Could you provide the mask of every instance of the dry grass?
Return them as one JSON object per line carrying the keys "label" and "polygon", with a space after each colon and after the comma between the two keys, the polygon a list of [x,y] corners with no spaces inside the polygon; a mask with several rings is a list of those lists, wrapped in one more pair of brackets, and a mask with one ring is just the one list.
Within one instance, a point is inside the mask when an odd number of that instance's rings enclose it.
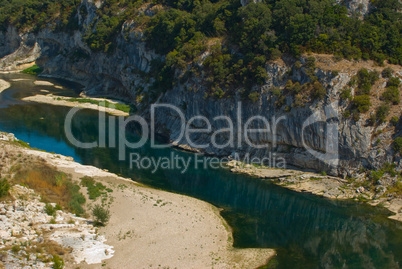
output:
{"label": "dry grass", "polygon": [[48,240],[43,241],[45,242],[36,245],[29,249],[28,248],[28,252],[33,253],[45,253],[55,256],[53,255],[58,255],[62,256],[71,251],[70,249],[64,248],[54,241]]}
{"label": "dry grass", "polygon": [[32,189],[36,192],[41,195],[43,202],[53,202],[58,204],[64,207],[68,207],[68,203],[71,199],[71,194],[69,190],[68,184],[65,183],[69,180],[67,175],[56,170],[44,164],[37,163],[39,164],[32,166],[28,165],[28,167],[25,165],[21,167],[14,177],[15,182],[26,186]]}
{"label": "dry grass", "polygon": [[304,55],[305,57],[311,56],[315,57],[317,61],[316,62],[317,67],[321,69],[330,71],[334,70],[338,70],[341,72],[356,73],[362,68],[364,68],[381,72],[384,68],[389,67],[396,71],[400,71],[401,67],[398,65],[394,65],[384,62],[384,66],[380,66],[372,60],[365,61],[361,60],[357,62],[352,60],[342,59],[338,61],[335,60],[333,55],[326,54],[322,54],[310,53],[312,54]]}
{"label": "dry grass", "polygon": [[31,157],[27,156],[19,151],[5,145],[5,151],[2,155],[0,151],[0,177],[9,178],[10,185],[17,184],[25,186],[33,190],[42,197],[42,202],[52,203],[56,203],[71,212],[81,215],[86,214],[82,206],[85,202],[85,198],[80,192],[80,187],[72,182],[70,175],[60,172],[55,168],[47,165],[45,161],[39,158]]}

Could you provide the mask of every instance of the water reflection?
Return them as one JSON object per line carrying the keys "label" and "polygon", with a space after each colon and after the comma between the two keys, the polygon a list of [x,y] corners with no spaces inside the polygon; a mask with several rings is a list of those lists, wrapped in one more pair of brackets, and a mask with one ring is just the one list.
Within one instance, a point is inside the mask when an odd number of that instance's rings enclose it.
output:
{"label": "water reflection", "polygon": [[[38,89],[27,82],[22,89],[22,84],[3,93],[0,97],[8,100],[5,108],[0,109],[0,130],[12,132],[35,147],[71,156],[82,163],[94,165],[131,178],[154,187],[185,194],[204,200],[224,209],[222,214],[234,230],[235,247],[265,247],[278,249],[279,268],[398,268],[402,258],[402,228],[400,223],[387,219],[388,211],[353,202],[341,202],[319,198],[311,195],[292,192],[261,180],[231,173],[225,170],[212,170],[194,169],[194,164],[184,175],[178,170],[160,170],[152,174],[150,170],[129,169],[129,161],[118,161],[118,151],[112,148],[97,148],[89,150],[75,148],[66,139],[64,132],[64,118],[69,109],[61,107],[18,102],[13,98],[29,94]],[[73,133],[81,142],[90,142],[98,140],[98,115],[95,111],[84,110],[79,112],[72,122]],[[127,155],[131,153],[138,153],[143,156],[156,157],[169,157],[173,153],[186,158],[194,158],[194,155],[170,149],[152,149],[148,144],[140,149],[127,151]],[[132,140],[139,138],[133,135]]]}

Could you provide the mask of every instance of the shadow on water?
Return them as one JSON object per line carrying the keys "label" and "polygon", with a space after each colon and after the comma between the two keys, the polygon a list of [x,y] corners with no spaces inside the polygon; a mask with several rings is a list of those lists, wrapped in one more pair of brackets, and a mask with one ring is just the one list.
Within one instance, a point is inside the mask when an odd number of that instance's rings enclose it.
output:
{"label": "shadow on water", "polygon": [[[25,84],[17,84],[0,95],[0,107],[4,97],[9,101],[6,107],[0,109],[0,130],[13,133],[19,138],[28,142],[34,147],[70,156],[82,163],[96,166],[117,173],[153,187],[184,194],[209,202],[223,209],[222,214],[233,229],[235,247],[253,247],[275,248],[278,253],[276,258],[279,268],[398,268],[402,260],[402,224],[388,219],[389,211],[356,202],[344,201],[335,201],[301,193],[297,193],[277,186],[259,179],[231,173],[224,169],[195,169],[195,155],[170,149],[152,149],[148,143],[140,149],[128,150],[126,161],[118,161],[118,152],[116,148],[79,149],[70,144],[65,137],[64,126],[65,115],[70,109],[62,107],[20,102],[13,98],[31,94],[38,89],[25,81]],[[192,166],[184,173],[179,169],[161,169],[153,173],[153,167],[147,170],[131,169],[128,154],[133,153],[154,158],[178,156],[192,159]],[[81,110],[73,120],[72,130],[77,139],[83,142],[98,141],[98,113],[93,111]],[[139,138],[133,134],[130,140],[134,141]]]}

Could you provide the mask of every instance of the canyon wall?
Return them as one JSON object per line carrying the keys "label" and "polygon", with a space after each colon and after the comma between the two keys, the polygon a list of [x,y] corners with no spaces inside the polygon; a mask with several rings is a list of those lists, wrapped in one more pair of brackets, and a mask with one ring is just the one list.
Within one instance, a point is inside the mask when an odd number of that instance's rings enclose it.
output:
{"label": "canyon wall", "polygon": [[[231,97],[218,99],[206,96],[207,88],[201,76],[178,80],[172,89],[160,94],[151,102],[173,104],[181,109],[187,120],[195,116],[204,116],[211,122],[211,131],[190,135],[191,141],[200,144],[210,144],[203,149],[192,148],[185,138],[180,137],[182,122],[178,114],[171,110],[157,109],[155,120],[158,133],[172,141],[178,146],[187,149],[220,156],[239,156],[284,158],[287,165],[327,172],[333,175],[346,175],[357,171],[362,167],[373,169],[380,168],[385,162],[395,162],[400,170],[402,166],[401,158],[395,155],[392,148],[392,140],[401,129],[391,127],[387,122],[375,127],[366,124],[370,113],[365,114],[356,122],[350,118],[343,117],[343,112],[348,109],[348,102],[340,98],[341,91],[361,67],[380,70],[384,69],[369,63],[343,60],[338,62],[328,55],[314,55],[317,61],[316,67],[313,71],[327,91],[324,98],[307,102],[302,105],[292,105],[295,101],[293,96],[286,96],[283,106],[277,108],[275,104],[278,99],[272,92],[273,87],[283,88],[288,80],[304,84],[311,80],[305,67],[294,68],[295,60],[286,59],[268,63],[266,67],[268,78],[263,86],[253,88],[259,98],[251,100],[238,93]],[[150,101],[144,97],[150,90],[153,79],[149,75],[152,60],[165,58],[147,49],[141,32],[135,29],[135,24],[126,22],[116,40],[116,48],[113,53],[93,53],[83,41],[83,32],[78,30],[70,33],[56,32],[49,29],[42,30],[37,33],[18,33],[15,28],[9,27],[6,32],[0,34],[0,70],[5,71],[17,70],[19,65],[35,61],[44,70],[41,76],[60,78],[74,81],[82,84],[87,95],[113,97],[117,97],[134,105],[143,116],[149,118]],[[244,136],[240,139],[244,142],[239,144],[238,133],[250,117],[258,115],[266,117],[277,132],[257,133],[250,135],[250,139],[253,144],[267,147],[259,149],[246,143]],[[212,132],[228,127],[227,122],[213,118],[223,115],[228,116],[232,119],[236,132],[234,144],[219,149],[210,145]],[[96,16],[97,4],[90,1],[81,1],[88,11],[86,18],[79,17],[80,26],[88,25]],[[204,120],[193,121],[190,127],[202,129],[207,126]],[[374,87],[378,94],[385,89],[385,80],[381,79]],[[216,139],[222,146],[229,137],[228,133],[223,133]],[[262,122],[257,120],[252,123],[250,128],[263,128]],[[298,59],[302,65],[306,60],[306,56]],[[401,76],[400,68],[396,66],[396,75]],[[144,8],[144,14],[153,15],[148,10]],[[279,119],[278,123],[272,125],[272,121]],[[197,63],[202,70],[202,63]]]}

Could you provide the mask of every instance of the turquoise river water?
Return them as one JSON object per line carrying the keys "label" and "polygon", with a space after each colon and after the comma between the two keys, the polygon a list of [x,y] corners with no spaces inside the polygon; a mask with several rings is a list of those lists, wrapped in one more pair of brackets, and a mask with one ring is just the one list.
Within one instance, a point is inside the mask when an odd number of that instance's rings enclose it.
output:
{"label": "turquoise river water", "polygon": [[[58,95],[77,96],[78,87],[64,82],[65,90],[57,89],[51,86],[35,86],[32,81],[37,78],[29,75],[13,74],[0,76],[12,83],[12,87],[0,94],[0,131],[15,133],[16,137],[29,143],[33,147],[73,157],[78,162],[108,170],[153,187],[194,197],[208,202],[222,209],[222,215],[233,229],[234,235],[234,246],[241,248],[275,248],[278,254],[276,258],[277,268],[399,268],[402,261],[402,223],[387,218],[391,213],[384,209],[353,201],[336,201],[307,194],[294,192],[260,179],[232,173],[225,169],[195,169],[193,165],[184,173],[177,169],[161,169],[154,173],[150,170],[130,169],[129,161],[118,161],[117,148],[80,149],[69,143],[64,132],[64,119],[70,108],[26,102],[19,100],[25,96],[33,95],[44,89]],[[73,133],[79,140],[90,142],[98,139],[98,111],[82,110],[73,119]],[[127,150],[127,154],[132,153],[155,158],[176,156],[194,159],[195,155],[171,149],[153,149],[147,144],[138,150]],[[132,135],[132,141],[139,137]],[[25,79],[16,81],[10,79]]]}

